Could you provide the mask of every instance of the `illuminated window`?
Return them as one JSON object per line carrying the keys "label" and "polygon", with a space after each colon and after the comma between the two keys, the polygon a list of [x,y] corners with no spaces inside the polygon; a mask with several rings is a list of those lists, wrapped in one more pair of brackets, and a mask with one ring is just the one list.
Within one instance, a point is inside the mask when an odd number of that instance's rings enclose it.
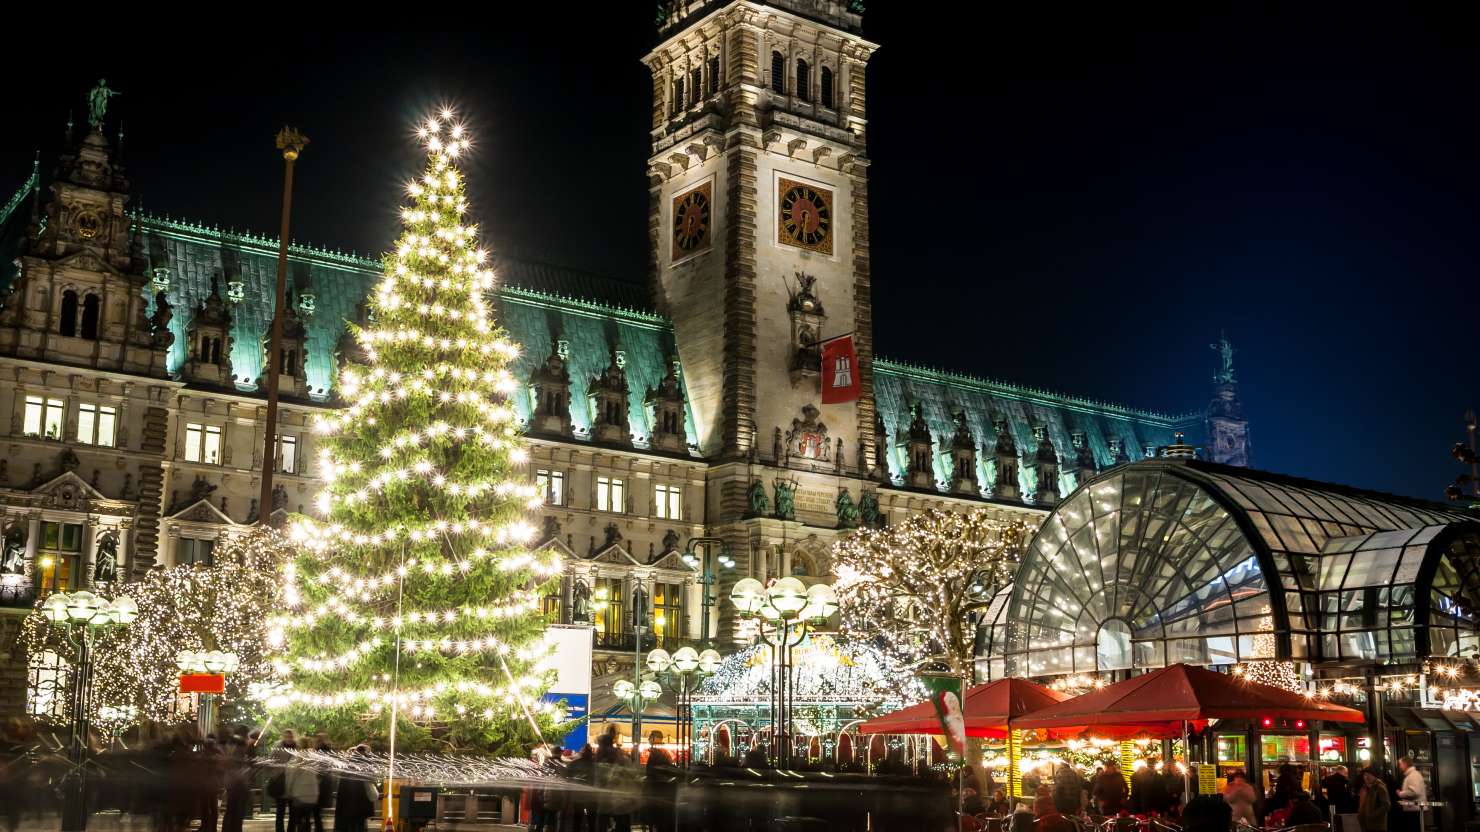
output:
{"label": "illuminated window", "polygon": [[682,588],[680,584],[664,583],[659,582],[653,585],[653,625],[656,636],[660,643],[681,638],[682,634]]}
{"label": "illuminated window", "polygon": [[114,407],[82,402],[79,406],[76,440],[80,443],[109,447],[115,445],[116,411]]}
{"label": "illuminated window", "polygon": [[823,66],[820,71],[820,101],[822,106],[830,109],[834,107],[833,73],[829,67]]}
{"label": "illuminated window", "polygon": [[194,565],[211,566],[214,562],[213,552],[214,548],[214,540],[204,539],[180,538],[176,547],[176,565]]}
{"label": "illuminated window", "polygon": [[222,428],[218,426],[189,423],[186,426],[185,457],[187,461],[209,464],[220,464],[220,457],[222,434]]}
{"label": "illuminated window", "polygon": [[79,573],[82,545],[82,524],[45,521],[41,525],[41,539],[36,558],[38,594],[43,595],[58,591],[71,591],[78,588],[74,583]]}
{"label": "illuminated window", "polygon": [[287,435],[279,435],[276,453],[276,460],[277,470],[286,473],[297,473],[298,448],[298,441],[295,436]]}
{"label": "illuminated window", "polygon": [[623,613],[626,607],[622,579],[597,577],[595,581],[591,606],[592,622],[600,640],[610,642],[618,638],[631,624],[624,619]]}
{"label": "illuminated window", "polygon": [[26,396],[23,431],[26,436],[42,436],[46,438],[60,440],[62,435],[65,406],[63,400],[34,396]]}
{"label": "illuminated window", "polygon": [[600,511],[616,513],[624,513],[625,509],[624,490],[624,483],[623,479],[604,477],[597,478],[597,493],[596,508]]}
{"label": "illuminated window", "polygon": [[804,101],[810,101],[811,97],[810,86],[810,68],[807,61],[799,59],[796,66],[796,89],[798,97]]}
{"label": "illuminated window", "polygon": [[564,504],[564,476],[563,472],[542,469],[538,469],[536,479],[537,488],[543,496],[546,505],[559,506]]}
{"label": "illuminated window", "polygon": [[28,662],[26,711],[29,715],[46,718],[65,718],[70,684],[70,665],[57,653],[50,650],[42,650],[34,653]]}
{"label": "illuminated window", "polygon": [[674,486],[657,485],[655,489],[655,516],[660,519],[682,520],[682,497],[681,488]]}
{"label": "illuminated window", "polygon": [[785,82],[786,68],[786,62],[784,56],[778,51],[773,51],[771,58],[771,87],[774,92],[784,94],[786,90]]}

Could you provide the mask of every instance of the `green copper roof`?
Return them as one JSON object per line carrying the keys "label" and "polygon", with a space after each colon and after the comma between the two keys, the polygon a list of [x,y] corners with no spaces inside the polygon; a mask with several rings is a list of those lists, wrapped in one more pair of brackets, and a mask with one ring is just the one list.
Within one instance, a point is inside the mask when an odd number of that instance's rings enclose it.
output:
{"label": "green copper roof", "polygon": [[8,288],[15,275],[15,262],[30,216],[29,212],[23,209],[27,201],[40,185],[39,163],[33,163],[30,175],[0,209],[0,290]]}
{"label": "green copper roof", "polygon": [[[1033,426],[1045,425],[1061,461],[1059,494],[1068,494],[1076,485],[1072,472],[1075,453],[1070,434],[1082,431],[1100,469],[1115,463],[1108,440],[1119,437],[1130,460],[1143,457],[1145,447],[1171,445],[1176,429],[1187,433],[1190,441],[1202,422],[1202,413],[1171,416],[890,361],[878,358],[875,363],[875,399],[893,446],[888,458],[891,473],[901,482],[908,466],[903,436],[910,425],[912,405],[920,403],[934,440],[936,480],[947,483],[951,473],[950,442],[955,432],[954,412],[964,411],[978,449],[978,481],[985,486],[996,478],[993,448],[997,439],[993,417],[1005,418],[1020,456],[1030,456],[1037,446]],[[1018,465],[1021,492],[1029,496],[1037,491],[1036,474],[1026,459]]]}
{"label": "green copper roof", "polygon": [[[261,341],[270,325],[277,270],[277,241],[267,237],[147,215],[134,216],[152,269],[163,267],[170,269],[170,283],[166,294],[175,311],[171,326],[176,338],[170,354],[169,369],[175,373],[187,356],[187,332],[196,309],[209,296],[213,277],[220,281],[224,298],[228,281],[241,281],[244,285],[244,301],[232,305],[234,345],[230,355],[239,390],[254,390],[262,367]],[[355,318],[357,305],[368,295],[381,273],[379,262],[346,253],[293,244],[289,249],[287,286],[295,301],[307,292],[315,295],[315,314],[304,317],[308,328],[307,381],[311,397],[325,399],[332,384],[334,352],[346,320]]]}

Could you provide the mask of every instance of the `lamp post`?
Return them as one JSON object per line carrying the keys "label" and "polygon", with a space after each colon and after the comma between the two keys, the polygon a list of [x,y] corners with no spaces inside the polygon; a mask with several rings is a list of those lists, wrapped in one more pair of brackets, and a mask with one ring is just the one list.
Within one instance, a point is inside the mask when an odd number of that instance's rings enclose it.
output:
{"label": "lamp post", "polygon": [[268,363],[267,382],[268,403],[265,418],[266,424],[258,523],[264,526],[268,525],[272,512],[272,496],[277,438],[276,433],[279,393],[278,388],[281,369],[281,347],[285,309],[285,290],[292,196],[294,165],[309,140],[294,129],[286,126],[276,135],[276,145],[284,160],[284,179],[274,312],[269,331],[269,342],[266,357]]}
{"label": "lamp post", "polygon": [[198,693],[197,726],[199,734],[204,738],[213,732],[216,715],[216,697],[223,693],[225,675],[236,671],[239,667],[239,658],[236,653],[213,650],[208,652],[182,651],[176,655],[176,664],[181,674],[181,693]]}
{"label": "lamp post", "polygon": [[[700,570],[702,620],[701,625],[701,643],[707,645],[710,639],[710,610],[717,600],[711,593],[711,588],[717,583],[720,570],[732,570],[735,566],[735,562],[728,552],[722,539],[715,537],[696,537],[689,540],[682,558],[689,566]],[[702,546],[701,554],[696,554],[696,546]]]}
{"label": "lamp post", "polygon": [[[656,700],[661,690],[656,682],[644,682],[641,677],[642,666],[641,655],[643,630],[649,622],[648,595],[642,584],[642,576],[635,577],[632,595],[632,617],[634,636],[634,671],[633,684],[640,694],[644,694],[651,690],[656,692],[646,699]],[[640,763],[641,730],[643,706],[632,707],[632,717],[633,761]]]}
{"label": "lamp post", "polygon": [[692,750],[692,724],[691,699],[696,683],[715,672],[721,660],[721,656],[717,651],[707,648],[700,653],[690,646],[684,646],[670,654],[661,648],[655,649],[648,654],[647,665],[655,675],[672,675],[677,680],[678,704],[676,719],[676,741],[683,749],[682,767],[688,768]]}
{"label": "lamp post", "polygon": [[76,784],[73,798],[65,802],[61,827],[64,832],[78,832],[85,830],[88,818],[85,778],[92,674],[92,642],[96,633],[106,629],[127,627],[137,618],[138,606],[128,595],[120,595],[111,602],[83,589],[74,593],[54,592],[42,603],[42,616],[53,625],[61,628],[76,651],[76,662],[72,676],[71,705],[72,722],[69,739],[69,759],[76,774]]}
{"label": "lamp post", "polygon": [[648,702],[657,700],[661,694],[661,686],[654,680],[640,680],[640,665],[635,674],[636,682],[623,679],[612,684],[612,693],[620,701],[627,705],[634,715],[633,756],[635,761],[640,762],[640,738],[641,720],[640,716]]}
{"label": "lamp post", "polygon": [[779,768],[789,767],[791,759],[790,728],[792,702],[790,666],[791,649],[804,640],[810,629],[823,624],[837,609],[836,595],[829,584],[815,584],[809,588],[796,578],[788,576],[763,585],[753,577],[737,581],[729,597],[742,617],[758,621],[761,638],[772,648],[772,737],[777,746],[773,762]]}

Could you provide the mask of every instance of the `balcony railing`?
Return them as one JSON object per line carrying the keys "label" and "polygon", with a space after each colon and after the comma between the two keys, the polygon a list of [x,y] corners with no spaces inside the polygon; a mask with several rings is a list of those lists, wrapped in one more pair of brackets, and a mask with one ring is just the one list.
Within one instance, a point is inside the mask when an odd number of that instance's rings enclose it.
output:
{"label": "balcony railing", "polygon": [[33,606],[36,598],[35,588],[32,581],[21,575],[6,575],[0,577],[0,607],[17,608],[29,608]]}

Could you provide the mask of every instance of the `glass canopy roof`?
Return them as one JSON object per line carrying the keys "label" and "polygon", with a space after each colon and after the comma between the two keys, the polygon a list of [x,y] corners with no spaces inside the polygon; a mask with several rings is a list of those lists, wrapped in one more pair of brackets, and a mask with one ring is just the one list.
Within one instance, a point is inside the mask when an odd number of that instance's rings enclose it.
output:
{"label": "glass canopy roof", "polygon": [[1435,504],[1198,461],[1163,459],[1123,465],[1097,477],[1058,506],[1026,549],[1016,583],[987,609],[982,642],[990,676],[1036,676],[1156,667],[1178,662],[1211,665],[1275,658],[1412,660],[1423,654],[1476,650],[1476,602],[1480,602],[1480,525],[1475,517]]}

